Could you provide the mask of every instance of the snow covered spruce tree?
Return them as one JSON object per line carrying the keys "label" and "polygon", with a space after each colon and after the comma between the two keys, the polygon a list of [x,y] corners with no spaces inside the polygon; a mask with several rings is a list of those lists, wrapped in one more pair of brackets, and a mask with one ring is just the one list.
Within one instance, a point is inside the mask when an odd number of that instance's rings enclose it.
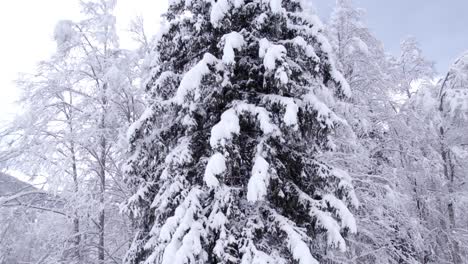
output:
{"label": "snow covered spruce tree", "polygon": [[147,85],[150,106],[129,131],[131,157],[127,167],[127,181],[135,191],[125,208],[137,222],[137,233],[126,257],[126,263],[295,263],[305,264],[319,263],[329,247],[346,250],[344,234],[356,232],[355,220],[349,208],[358,204],[349,176],[341,170],[327,165],[320,153],[335,147],[329,138],[335,126],[345,123],[331,109],[334,102],[350,95],[349,86],[333,65],[331,50],[318,18],[300,0],[205,0],[191,1],[171,0],[166,16],[167,25],[156,41],[151,73]]}

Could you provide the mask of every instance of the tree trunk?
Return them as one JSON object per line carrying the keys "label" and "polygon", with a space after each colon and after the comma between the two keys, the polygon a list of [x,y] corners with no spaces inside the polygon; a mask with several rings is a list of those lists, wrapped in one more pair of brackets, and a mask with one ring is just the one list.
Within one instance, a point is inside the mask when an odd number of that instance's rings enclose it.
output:
{"label": "tree trunk", "polygon": [[105,210],[104,205],[105,201],[104,196],[105,178],[105,174],[101,174],[101,185],[100,204],[101,208],[99,214],[99,242],[98,257],[99,263],[104,263],[105,255],[105,225]]}
{"label": "tree trunk", "polygon": [[99,126],[101,135],[100,138],[100,151],[99,164],[100,168],[99,172],[100,184],[100,207],[101,205],[99,216],[99,244],[98,257],[99,263],[104,263],[105,257],[105,202],[106,180],[106,164],[107,152],[106,127],[107,101],[106,93],[107,87],[107,83],[104,83],[102,87],[103,91],[101,100],[102,108],[101,118]]}
{"label": "tree trunk", "polygon": [[100,167],[99,173],[100,185],[100,194],[99,201],[100,205],[99,220],[99,240],[98,259],[100,263],[104,263],[105,255],[105,200],[106,178],[106,171],[105,167],[106,163],[106,140],[104,136],[101,137],[101,142]]}
{"label": "tree trunk", "polygon": [[[455,177],[454,166],[451,155],[450,150],[444,141],[445,137],[445,131],[443,127],[440,127],[440,131],[442,148],[441,154],[443,161],[443,169],[444,175],[448,183],[448,193],[449,199],[447,205],[448,216],[449,224],[449,231],[451,235],[453,230],[456,226],[456,215],[454,203],[454,185]],[[461,264],[460,250],[458,243],[456,239],[451,239],[451,248],[452,256],[452,260],[454,264]]]}
{"label": "tree trunk", "polygon": [[[79,263],[82,263],[81,249],[80,251],[81,243],[80,224],[79,215],[77,211],[75,210],[74,214],[73,223],[74,238],[75,248],[75,253],[77,260],[78,258]],[[78,175],[77,172],[76,158],[74,142],[71,143],[72,163],[72,171],[73,175],[74,189],[75,195],[77,195],[79,191]]]}
{"label": "tree trunk", "polygon": [[[79,263],[82,263],[81,244],[80,224],[79,213],[74,209],[73,222],[73,229],[75,252],[75,256]],[[77,165],[76,152],[74,139],[72,138],[70,142],[70,150],[72,162],[72,174],[74,189],[75,196],[78,196],[79,190],[78,174],[77,169]],[[68,121],[70,135],[74,135],[73,116],[73,107],[69,107],[65,111]],[[73,97],[71,93],[69,93],[69,104],[73,106]]]}

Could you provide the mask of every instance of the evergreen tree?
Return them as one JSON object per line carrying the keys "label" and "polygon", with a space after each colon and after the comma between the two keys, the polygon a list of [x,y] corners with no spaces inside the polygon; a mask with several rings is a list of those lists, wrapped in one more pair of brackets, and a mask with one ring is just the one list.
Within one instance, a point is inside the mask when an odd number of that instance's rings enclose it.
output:
{"label": "evergreen tree", "polygon": [[126,263],[292,263],[311,264],[323,260],[327,246],[346,251],[343,235],[356,232],[355,220],[349,208],[358,205],[349,176],[343,170],[329,166],[321,152],[335,148],[330,136],[335,126],[347,123],[331,110],[336,101],[350,96],[349,86],[332,62],[331,49],[319,19],[299,0],[240,0],[190,1],[172,0],[166,15],[167,25],[156,41],[151,73],[147,85],[150,106],[129,131],[131,157],[127,167],[127,182],[135,192],[127,203],[126,210],[137,222],[137,233],[126,259]]}

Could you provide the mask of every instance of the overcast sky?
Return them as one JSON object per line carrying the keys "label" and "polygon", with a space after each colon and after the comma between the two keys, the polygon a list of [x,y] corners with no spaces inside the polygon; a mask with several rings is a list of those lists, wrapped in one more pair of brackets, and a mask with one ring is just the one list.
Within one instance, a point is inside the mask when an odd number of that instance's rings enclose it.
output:
{"label": "overcast sky", "polygon": [[[468,0],[353,0],[355,6],[364,8],[367,12],[367,24],[380,40],[382,40],[387,50],[393,54],[398,54],[399,44],[402,39],[410,35],[414,36],[420,43],[426,57],[436,62],[437,70],[441,73],[445,72],[449,66],[463,51],[468,50]],[[313,0],[321,16],[324,21],[328,17],[334,5],[335,0]]]}
{"label": "overcast sky", "polygon": [[[33,73],[38,62],[47,59],[54,51],[56,46],[53,40],[53,32],[57,22],[64,19],[77,20],[80,16],[79,0],[8,0],[2,2],[0,9],[0,101],[0,126],[14,115],[17,110],[14,105],[19,93],[13,82],[20,72]],[[165,8],[167,0],[118,0],[116,15],[118,19],[118,28],[121,34],[121,46],[126,48],[131,46],[131,39],[123,37],[131,19],[138,15],[144,16],[148,31],[153,34],[159,24],[159,11]]]}
{"label": "overcast sky", "polygon": [[[368,0],[355,0],[356,5],[367,10],[368,25],[383,42],[389,52],[396,54],[400,40],[409,35],[415,36],[420,42],[424,52],[427,57],[437,62],[437,67],[440,72],[444,72],[452,60],[468,47],[468,0]],[[13,83],[17,76],[17,72],[33,72],[37,62],[48,57],[54,50],[55,46],[52,40],[52,34],[56,22],[62,19],[76,19],[79,15],[78,0],[4,0],[0,9],[0,32],[1,36],[0,47],[0,122],[11,116],[16,110],[13,106],[13,101],[17,98],[18,92]],[[121,31],[125,30],[130,20],[136,15],[144,15],[149,31],[156,30],[158,23],[158,15],[166,4],[167,0],[120,0],[117,9],[118,25]],[[327,19],[334,5],[335,0],[313,0],[323,20]],[[127,38],[122,38],[122,46],[128,46],[130,42]]]}

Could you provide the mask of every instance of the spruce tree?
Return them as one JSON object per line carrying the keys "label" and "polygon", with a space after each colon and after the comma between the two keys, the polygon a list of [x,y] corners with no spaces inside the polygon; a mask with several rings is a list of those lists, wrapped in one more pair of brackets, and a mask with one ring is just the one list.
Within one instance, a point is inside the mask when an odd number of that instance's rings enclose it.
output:
{"label": "spruce tree", "polygon": [[165,16],[168,22],[156,40],[147,86],[149,108],[129,131],[130,149],[131,156],[127,165],[127,182],[135,192],[126,205],[126,210],[136,221],[136,235],[126,258],[125,263],[319,263],[329,246],[346,251],[344,235],[356,231],[355,220],[349,208],[358,205],[349,176],[342,170],[327,165],[321,154],[335,148],[330,136],[335,126],[346,123],[332,111],[335,102],[350,96],[349,86],[333,64],[331,50],[319,20],[300,0],[172,0]]}

